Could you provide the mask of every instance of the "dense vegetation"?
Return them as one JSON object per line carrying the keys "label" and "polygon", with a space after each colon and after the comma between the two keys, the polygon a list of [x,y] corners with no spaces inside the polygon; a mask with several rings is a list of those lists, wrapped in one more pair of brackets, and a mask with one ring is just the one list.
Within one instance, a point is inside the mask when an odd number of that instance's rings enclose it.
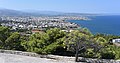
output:
{"label": "dense vegetation", "polygon": [[50,29],[44,32],[32,34],[30,36],[26,36],[19,34],[21,33],[15,32],[11,32],[9,28],[0,26],[0,47],[1,49],[14,50],[26,51],[39,53],[40,54],[54,54],[61,55],[74,56],[77,52],[79,57],[80,56],[93,58],[97,58],[112,59],[120,59],[120,47],[116,46],[110,42],[111,39],[116,38],[120,38],[120,36],[109,35],[103,34],[97,34],[93,35],[88,29],[84,28],[70,32],[70,33],[63,32],[63,31],[57,28]]}

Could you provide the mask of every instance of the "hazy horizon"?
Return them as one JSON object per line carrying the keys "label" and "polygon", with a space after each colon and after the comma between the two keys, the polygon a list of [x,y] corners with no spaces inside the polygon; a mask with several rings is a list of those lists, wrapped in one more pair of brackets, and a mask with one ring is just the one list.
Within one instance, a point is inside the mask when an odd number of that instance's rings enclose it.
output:
{"label": "hazy horizon", "polygon": [[74,0],[43,0],[45,1],[41,0],[38,1],[32,0],[27,1],[29,0],[0,0],[0,7],[3,8],[17,10],[21,10],[19,11],[23,10],[21,11],[27,10],[31,10],[29,9],[33,10],[46,11],[52,11],[63,12],[78,13],[95,13],[100,14],[98,13],[113,14],[120,14],[120,8],[119,10],[120,3],[119,5],[120,1],[119,0],[115,1],[116,0],[112,1],[114,0],[98,0],[100,1],[96,0],[82,0],[76,1],[78,0],[74,1],[76,0],[72,1]]}

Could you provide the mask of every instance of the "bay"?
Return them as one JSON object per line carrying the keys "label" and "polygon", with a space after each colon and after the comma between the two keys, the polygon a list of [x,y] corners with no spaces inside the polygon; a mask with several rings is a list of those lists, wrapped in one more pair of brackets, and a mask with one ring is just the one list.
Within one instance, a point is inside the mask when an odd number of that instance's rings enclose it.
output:
{"label": "bay", "polygon": [[92,19],[87,21],[83,20],[67,20],[70,22],[76,23],[80,25],[80,27],[87,27],[91,32],[95,34],[96,33],[110,34],[115,35],[120,35],[120,16],[118,15],[114,16],[96,16],[92,17],[94,16],[90,17],[88,17]]}

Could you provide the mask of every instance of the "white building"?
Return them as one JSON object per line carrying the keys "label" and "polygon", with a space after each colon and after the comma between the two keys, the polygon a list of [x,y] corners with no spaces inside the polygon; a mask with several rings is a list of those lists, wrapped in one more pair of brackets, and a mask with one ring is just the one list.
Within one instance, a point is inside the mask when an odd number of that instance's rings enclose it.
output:
{"label": "white building", "polygon": [[112,42],[115,43],[120,43],[120,39],[113,39]]}

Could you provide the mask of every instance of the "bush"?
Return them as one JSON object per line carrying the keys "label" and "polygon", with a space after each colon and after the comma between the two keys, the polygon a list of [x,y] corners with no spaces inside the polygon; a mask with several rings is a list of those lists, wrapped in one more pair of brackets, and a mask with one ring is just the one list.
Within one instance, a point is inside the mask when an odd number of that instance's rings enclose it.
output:
{"label": "bush", "polygon": [[93,48],[90,48],[84,51],[81,51],[80,56],[88,58],[99,58],[100,57],[100,53],[96,52],[95,52]]}
{"label": "bush", "polygon": [[104,59],[115,59],[115,51],[110,49],[111,48],[104,48],[106,49],[102,50],[101,54],[101,58]]}
{"label": "bush", "polygon": [[60,47],[59,43],[58,45],[57,43],[58,42],[54,43],[53,43],[45,47],[47,48],[44,49],[44,53],[49,54],[54,53],[58,47]]}
{"label": "bush", "polygon": [[115,54],[112,52],[104,52],[106,53],[102,53],[101,56],[102,59],[115,59]]}

